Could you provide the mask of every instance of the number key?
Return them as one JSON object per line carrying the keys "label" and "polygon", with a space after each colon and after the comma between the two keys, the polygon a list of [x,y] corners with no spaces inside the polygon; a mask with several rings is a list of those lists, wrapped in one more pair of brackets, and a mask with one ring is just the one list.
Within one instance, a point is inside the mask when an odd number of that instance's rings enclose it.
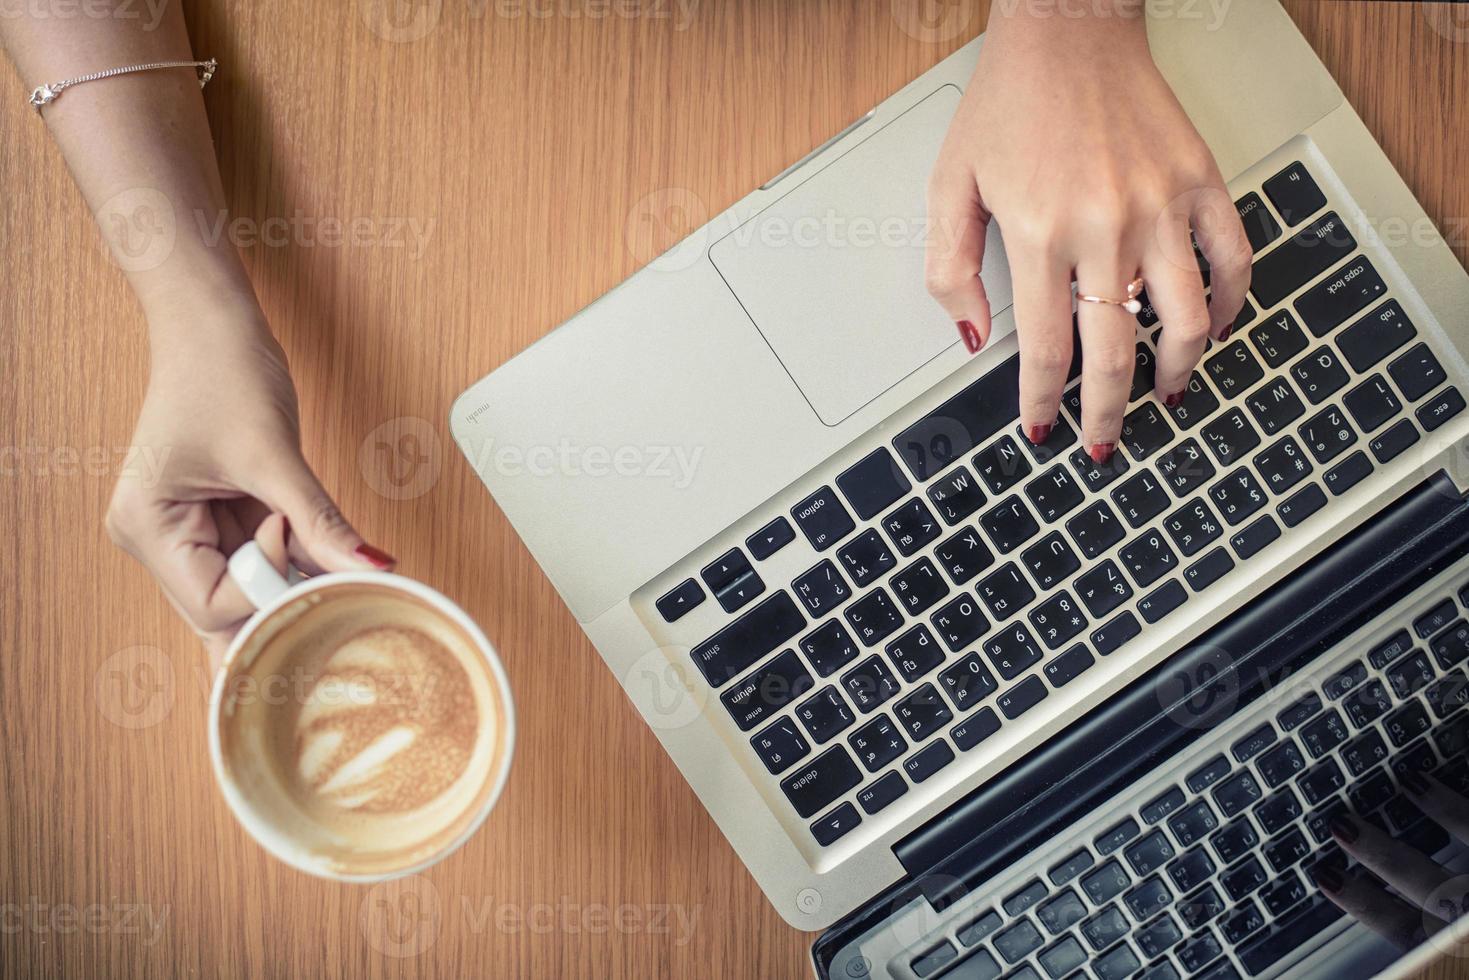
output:
{"label": "number key", "polygon": [[1304,452],[1293,437],[1287,437],[1255,456],[1253,462],[1266,487],[1276,494],[1284,493],[1312,472],[1312,467]]}
{"label": "number key", "polygon": [[1146,587],[1178,565],[1177,557],[1159,532],[1149,531],[1131,541],[1121,549],[1120,560],[1140,587]]}
{"label": "number key", "polygon": [[1344,396],[1343,403],[1363,433],[1369,433],[1401,411],[1402,405],[1394,394],[1385,377],[1379,373],[1366,380]]}
{"label": "number key", "polygon": [[1236,526],[1266,504],[1267,496],[1251,472],[1246,467],[1240,467],[1213,486],[1209,492],[1223,518],[1232,526]]}
{"label": "number key", "polygon": [[1302,439],[1318,462],[1326,463],[1356,442],[1356,435],[1341,410],[1334,406],[1330,406],[1302,424],[1299,430]]}
{"label": "number key", "polygon": [[1192,556],[1222,534],[1220,523],[1201,498],[1195,498],[1168,516],[1163,524],[1184,556]]}

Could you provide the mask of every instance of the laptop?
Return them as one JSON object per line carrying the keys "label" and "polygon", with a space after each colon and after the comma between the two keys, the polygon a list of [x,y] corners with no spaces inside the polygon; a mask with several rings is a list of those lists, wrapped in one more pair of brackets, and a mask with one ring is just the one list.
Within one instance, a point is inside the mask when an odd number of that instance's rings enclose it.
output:
{"label": "laptop", "polygon": [[1424,768],[1468,791],[1469,461],[1465,457],[1469,279],[1286,14],[1271,0],[1235,0],[1223,21],[1177,15],[1148,22],[1153,54],[1226,174],[1256,252],[1251,294],[1228,343],[1208,349],[1181,405],[1168,409],[1150,395],[1157,316],[1139,312],[1136,377],[1118,453],[1100,469],[1080,450],[1076,369],[1050,440],[1034,447],[1018,432],[1016,345],[1003,243],[991,232],[983,276],[995,315],[989,346],[972,358],[922,284],[924,186],[984,38],[966,45],[463,394],[451,409],[454,438],[775,909],[815,939],[811,964],[818,977],[962,978],[1364,976],[1394,964],[1395,952],[1337,911],[1312,884],[1316,861],[1344,862],[1325,825],[1343,807],[1451,862],[1459,847],[1397,791],[1400,773]]}

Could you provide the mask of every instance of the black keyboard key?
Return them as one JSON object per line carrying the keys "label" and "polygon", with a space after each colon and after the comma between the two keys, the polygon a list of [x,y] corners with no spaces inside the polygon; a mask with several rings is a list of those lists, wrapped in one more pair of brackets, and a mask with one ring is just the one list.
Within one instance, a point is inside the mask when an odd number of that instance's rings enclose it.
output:
{"label": "black keyboard key", "polygon": [[1214,502],[1221,516],[1232,526],[1242,523],[1267,503],[1268,497],[1250,470],[1242,467],[1230,473],[1210,488],[1209,495]]}
{"label": "black keyboard key", "polygon": [[971,652],[952,665],[944,669],[939,675],[940,683],[957,710],[962,713],[969,710],[997,689],[998,684],[984,664],[977,652]]}
{"label": "black keyboard key", "polygon": [[1372,473],[1373,466],[1363,451],[1356,451],[1323,475],[1323,482],[1333,495],[1339,495],[1345,493]]}
{"label": "black keyboard key", "polygon": [[1177,567],[1179,560],[1161,533],[1155,530],[1145,532],[1122,547],[1119,556],[1122,564],[1140,587],[1146,587]]}
{"label": "black keyboard key", "polygon": [[814,619],[839,606],[851,596],[851,589],[833,563],[829,560],[825,560],[792,581],[792,591],[802,603],[807,614]]}
{"label": "black keyboard key", "polygon": [[907,784],[897,772],[889,772],[870,785],[865,787],[858,792],[856,798],[858,803],[867,814],[875,814],[885,808],[908,791]]}
{"label": "black keyboard key", "polygon": [[1082,878],[1082,887],[1095,905],[1103,905],[1123,892],[1132,882],[1125,871],[1116,860],[1107,862],[1097,869]]}
{"label": "black keyboard key", "polygon": [[721,702],[742,731],[748,731],[812,688],[814,682],[797,655],[793,651],[787,650],[721,694]]}
{"label": "black keyboard key", "polygon": [[1322,710],[1323,704],[1319,696],[1314,693],[1307,693],[1277,713],[1276,720],[1282,730],[1289,732],[1299,727]]}
{"label": "black keyboard key", "polygon": [[944,941],[911,961],[910,966],[915,974],[921,978],[931,976],[946,965],[952,962],[957,956],[957,952],[950,943]]}
{"label": "black keyboard key", "polygon": [[848,534],[855,528],[855,523],[830,486],[824,486],[794,507],[791,514],[814,549],[819,552],[827,550]]}
{"label": "black keyboard key", "polygon": [[1416,335],[1416,329],[1395,299],[1391,300],[1372,311],[1342,332],[1336,341],[1343,355],[1355,371],[1362,372],[1407,343]]}
{"label": "black keyboard key", "polygon": [[1038,908],[1037,916],[1047,931],[1053,935],[1059,935],[1086,917],[1086,906],[1072,889],[1068,889]]}
{"label": "black keyboard key", "polygon": [[1177,580],[1170,580],[1140,600],[1137,607],[1144,620],[1150,624],[1156,623],[1180,606],[1187,598],[1187,594]]}
{"label": "black keyboard key", "polygon": [[1364,686],[1357,689],[1343,699],[1342,706],[1355,726],[1359,728],[1364,727],[1385,713],[1391,706],[1391,699],[1380,681],[1373,680]]}
{"label": "black keyboard key", "polygon": [[1222,862],[1229,863],[1246,854],[1258,844],[1259,840],[1258,834],[1248,817],[1241,816],[1213,835],[1209,842]]}
{"label": "black keyboard key", "polygon": [[1003,920],[997,912],[989,911],[982,914],[967,925],[958,930],[957,935],[961,943],[967,946],[974,946],[998,930]]}
{"label": "black keyboard key", "polygon": [[1346,371],[1328,345],[1318,348],[1291,366],[1291,374],[1300,390],[1312,405],[1317,405],[1347,384],[1349,379]]}
{"label": "black keyboard key", "polygon": [[1386,286],[1369,260],[1363,256],[1357,256],[1307,291],[1293,304],[1301,319],[1316,337],[1322,337],[1369,304],[1386,294]]}
{"label": "black keyboard key", "polygon": [[1417,409],[1415,415],[1420,425],[1427,431],[1433,431],[1450,419],[1462,412],[1465,407],[1465,400],[1455,387],[1448,387]]}
{"label": "black keyboard key", "polygon": [[1423,343],[1419,343],[1397,358],[1389,365],[1388,370],[1392,378],[1409,402],[1415,401],[1440,385],[1446,380],[1446,374],[1429,347]]}
{"label": "black keyboard key", "polygon": [[1295,871],[1290,871],[1273,881],[1259,896],[1266,908],[1273,916],[1280,917],[1287,911],[1307,899],[1309,892]]}
{"label": "black keyboard key", "polygon": [[1025,886],[1002,901],[1001,905],[1007,916],[1018,917],[1037,905],[1049,893],[1044,884],[1038,879],[1034,879]]}
{"label": "black keyboard key", "polygon": [[910,556],[940,534],[940,525],[920,499],[912,498],[887,515],[882,522],[884,529],[902,556]]}
{"label": "black keyboard key", "polygon": [[1244,762],[1252,758],[1274,743],[1277,738],[1273,727],[1266,723],[1253,729],[1235,740],[1231,746],[1231,753],[1237,761]]}
{"label": "black keyboard key", "polygon": [[1304,406],[1285,378],[1275,378],[1246,397],[1246,403],[1259,426],[1267,437],[1275,435],[1287,425],[1304,414]]}
{"label": "black keyboard key", "polygon": [[1296,784],[1307,805],[1316,806],[1344,787],[1345,778],[1336,762],[1331,759],[1326,759],[1313,767],[1300,777]]}
{"label": "black keyboard key", "polygon": [[[1103,855],[1108,855],[1119,849],[1122,845],[1135,838],[1140,832],[1140,827],[1135,819],[1128,817],[1110,828],[1095,839],[1094,844],[1098,852]],[[1096,904],[1102,904],[1107,898],[1095,899]]]}
{"label": "black keyboard key", "polygon": [[1136,875],[1143,878],[1159,869],[1176,855],[1174,848],[1162,831],[1156,830],[1124,849],[1124,856]]}
{"label": "black keyboard key", "polygon": [[1120,436],[1121,443],[1136,460],[1143,461],[1170,443],[1174,437],[1174,430],[1159,405],[1153,401],[1147,401],[1125,415]]}
{"label": "black keyboard key", "polygon": [[[1180,964],[1190,975],[1194,975],[1221,955],[1223,950],[1211,929],[1196,936],[1180,947],[1176,954]],[[1223,911],[1221,907],[1215,915]]]}
{"label": "black keyboard key", "polygon": [[703,591],[694,579],[688,578],[655,601],[655,606],[665,622],[674,623],[689,611],[704,601],[705,596]]}
{"label": "black keyboard key", "polygon": [[1007,563],[983,579],[977,587],[977,592],[996,620],[1004,620],[1022,609],[1034,599],[1036,593],[1014,563]]}
{"label": "black keyboard key", "polygon": [[1063,589],[1037,605],[1029,612],[1028,617],[1037,634],[1049,650],[1057,650],[1083,630],[1088,622],[1068,592]]}
{"label": "black keyboard key", "polygon": [[992,945],[1007,962],[1014,964],[1042,945],[1043,939],[1034,925],[1028,920],[1023,920],[993,937]]}
{"label": "black keyboard key", "polygon": [[966,720],[954,726],[950,731],[950,736],[957,747],[962,751],[969,751],[999,730],[1000,726],[999,718],[993,708],[985,707]]}
{"label": "black keyboard key", "polygon": [[1082,644],[1078,644],[1048,661],[1043,669],[1048,680],[1053,687],[1062,687],[1091,667],[1095,661],[1089,650]]}
{"label": "black keyboard key", "polygon": [[1234,203],[1240,217],[1253,252],[1258,252],[1283,234],[1279,225],[1266,207],[1257,192],[1250,192]]}
{"label": "black keyboard key", "polygon": [[795,636],[805,625],[806,621],[789,595],[783,591],[766,599],[709,638],[694,647],[690,655],[711,686],[717,688]]}
{"label": "black keyboard key", "polygon": [[924,557],[893,574],[887,585],[908,615],[916,615],[929,608],[948,594],[949,587],[929,558]]}
{"label": "black keyboard key", "polygon": [[1083,501],[1084,493],[1064,467],[1056,465],[1025,485],[1025,493],[1035,507],[1036,512],[1044,523],[1053,524]]}
{"label": "black keyboard key", "polygon": [[1278,921],[1269,931],[1260,933],[1235,951],[1249,976],[1260,976],[1336,922],[1344,913],[1340,907],[1324,897],[1318,897]]}
{"label": "black keyboard key", "polygon": [[[1048,870],[1048,876],[1053,886],[1060,887],[1092,867],[1094,860],[1089,851],[1083,849],[1074,853],[1064,860]],[[1060,927],[1063,929],[1073,924],[1073,920]],[[1044,909],[1039,913],[1045,922],[1045,914]],[[1074,897],[1074,893],[1069,890],[1063,895],[1070,895]]]}
{"label": "black keyboard key", "polygon": [[1270,788],[1276,788],[1292,779],[1305,768],[1305,760],[1294,742],[1287,741],[1261,756],[1257,764],[1261,777]]}
{"label": "black keyboard key", "polygon": [[1140,343],[1136,345],[1134,370],[1129,397],[1130,402],[1139,400],[1149,394],[1154,387],[1155,371],[1155,359],[1152,349],[1144,344]]}
{"label": "black keyboard key", "polygon": [[1133,528],[1140,528],[1170,505],[1170,499],[1159,481],[1149,472],[1145,470],[1125,481],[1112,491],[1111,495],[1122,515]]}
{"label": "black keyboard key", "polygon": [[731,614],[744,606],[765,591],[765,585],[740,549],[732,549],[702,569],[701,576],[723,609]]}
{"label": "black keyboard key", "polygon": [[766,767],[773,774],[778,774],[809,754],[810,745],[791,719],[780,719],[751,737],[751,745]]}
{"label": "black keyboard key", "polygon": [[1319,463],[1329,462],[1356,442],[1357,436],[1340,409],[1333,405],[1319,412],[1300,426],[1299,431],[1301,439]]}
{"label": "black keyboard key", "polygon": [[1362,432],[1371,432],[1401,411],[1402,406],[1383,375],[1377,373],[1346,394],[1342,402]]}
{"label": "black keyboard key", "polygon": [[1309,342],[1304,332],[1288,310],[1282,309],[1267,318],[1249,332],[1249,339],[1270,368],[1277,368],[1304,350]]}
{"label": "black keyboard key", "polygon": [[1303,725],[1299,732],[1299,739],[1313,759],[1319,759],[1328,754],[1349,737],[1347,728],[1339,713],[1334,709]]}
{"label": "black keyboard key", "polygon": [[1198,372],[1194,372],[1184,390],[1184,396],[1181,403],[1166,409],[1172,416],[1180,431],[1187,431],[1211,415],[1219,406],[1219,400]]}
{"label": "black keyboard key", "polygon": [[1228,759],[1224,755],[1219,755],[1187,776],[1186,784],[1192,793],[1202,793],[1228,775],[1232,768]]}
{"label": "black keyboard key", "polygon": [[855,585],[860,588],[875,581],[894,567],[896,559],[876,530],[868,528],[856,536],[838,551],[838,557]]}
{"label": "black keyboard key", "polygon": [[1152,800],[1140,806],[1140,814],[1145,824],[1155,824],[1174,813],[1185,804],[1186,798],[1181,789],[1175,786]]}
{"label": "black keyboard key", "polygon": [[1231,536],[1231,545],[1241,559],[1249,559],[1278,538],[1281,532],[1274,519],[1267,515],[1260,518],[1241,531]]}
{"label": "black keyboard key", "polygon": [[922,783],[952,762],[954,758],[953,751],[946,742],[939,740],[904,761],[901,768],[915,784]]}
{"label": "black keyboard key", "polygon": [[1142,965],[1131,948],[1125,943],[1119,945],[1093,960],[1090,968],[1099,980],[1124,980],[1137,972]]}
{"label": "black keyboard key", "polygon": [[1032,578],[1042,591],[1048,591],[1061,583],[1080,567],[1080,562],[1060,532],[1052,533],[1026,549],[1021,556],[1022,563],[1031,573]]}
{"label": "black keyboard key", "polygon": [[1238,902],[1264,885],[1270,879],[1268,874],[1257,858],[1252,856],[1246,860],[1226,870],[1220,877],[1220,883],[1232,901]]}
{"label": "black keyboard key", "polygon": [[1133,613],[1126,610],[1090,634],[1091,645],[1100,656],[1108,656],[1128,641],[1141,634],[1141,627]]}
{"label": "black keyboard key", "polygon": [[1032,472],[1029,458],[1023,454],[1014,438],[1006,434],[975,455],[972,461],[978,475],[992,494],[1002,494]]}
{"label": "black keyboard key", "polygon": [[1348,797],[1356,814],[1368,814],[1389,802],[1396,794],[1396,789],[1391,779],[1384,770],[1378,770],[1360,781],[1349,790]]}
{"label": "black keyboard key", "polygon": [[1256,902],[1251,900],[1239,906],[1221,921],[1219,928],[1226,942],[1235,946],[1265,926],[1265,919]]}
{"label": "black keyboard key", "polygon": [[1201,498],[1194,498],[1168,516],[1163,526],[1184,557],[1195,555],[1222,534],[1221,524]]}
{"label": "black keyboard key", "polygon": [[887,449],[880,447],[838,476],[835,482],[861,520],[870,520],[899,499],[910,489],[911,485]]}
{"label": "black keyboard key", "polygon": [[1469,658],[1469,625],[1462,620],[1458,620],[1432,641],[1430,646],[1436,660],[1443,669],[1447,670]]}
{"label": "black keyboard key", "polygon": [[1132,596],[1133,591],[1114,562],[1109,558],[1077,578],[1075,584],[1077,594],[1092,616],[1096,618],[1102,617]]}
{"label": "black keyboard key", "polygon": [[1326,201],[1324,196],[1303,164],[1299,160],[1264,182],[1265,193],[1288,226],[1293,226],[1325,206]]}
{"label": "black keyboard key", "polygon": [[1024,432],[1018,425],[1014,431],[1015,435],[1020,437],[1026,448],[1039,464],[1044,465],[1061,456],[1076,442],[1076,433],[1064,418],[1058,417],[1045,441],[1038,445],[1032,443],[1024,437]]}
{"label": "black keyboard key", "polygon": [[963,585],[994,562],[994,556],[975,529],[967,528],[935,546],[934,557],[956,585]]}
{"label": "black keyboard key", "polygon": [[1202,884],[1214,874],[1216,866],[1201,846],[1186,853],[1168,865],[1167,871],[1176,888],[1181,892],[1187,892]]}
{"label": "black keyboard key", "polygon": [[[1265,486],[1275,494],[1281,494],[1288,490],[1312,472],[1313,468],[1305,453],[1293,437],[1287,436],[1253,457],[1253,463]],[[1288,519],[1287,526],[1293,526]]]}
{"label": "black keyboard key", "polygon": [[1086,963],[1088,954],[1074,937],[1066,937],[1037,954],[1037,960],[1048,976],[1057,978],[1062,977]]}
{"label": "black keyboard key", "polygon": [[1234,568],[1234,562],[1224,547],[1217,547],[1185,569],[1184,578],[1192,590],[1196,592],[1202,591],[1217,581]]}
{"label": "black keyboard key", "polygon": [[1159,475],[1177,497],[1183,498],[1214,475],[1216,471],[1195,439],[1188,439],[1159,457],[1156,464]]}
{"label": "black keyboard key", "polygon": [[880,658],[874,655],[841,676],[843,686],[855,706],[863,713],[869,713],[899,693],[901,686],[892,672]]}
{"label": "black keyboard key", "polygon": [[1421,639],[1428,639],[1450,624],[1457,617],[1456,608],[1452,600],[1444,599],[1426,612],[1414,618],[1413,625],[1414,632]]}
{"label": "black keyboard key", "polygon": [[1038,677],[1032,676],[1026,678],[1018,684],[998,696],[996,703],[1000,711],[1008,719],[1013,720],[1033,707],[1046,697],[1048,692],[1044,683]]}
{"label": "black keyboard key", "polygon": [[1122,539],[1124,532],[1122,525],[1105,501],[1097,500],[1067,521],[1066,528],[1068,534],[1088,559],[1093,559],[1108,550]]}
{"label": "black keyboard key", "polygon": [[1253,813],[1262,831],[1268,835],[1273,835],[1288,826],[1303,814],[1304,810],[1294,792],[1288,786],[1282,788],[1255,807]]}
{"label": "black keyboard key", "polygon": [[1077,449],[1069,456],[1069,462],[1089,491],[1098,492],[1110,485],[1131,468],[1126,455],[1122,453],[1114,453],[1106,463],[1097,464],[1085,450]]}
{"label": "black keyboard key", "polygon": [[1008,553],[1019,547],[1040,531],[1039,526],[1019,496],[1011,495],[984,513],[978,521],[1001,553]]}
{"label": "black keyboard key", "polygon": [[795,539],[795,533],[789,522],[783,517],[777,517],[758,531],[746,538],[745,542],[746,546],[757,560],[766,560]]}
{"label": "black keyboard key", "polygon": [[1404,419],[1396,423],[1370,442],[1370,447],[1374,455],[1380,463],[1385,463],[1395,458],[1418,441],[1419,437],[1417,430],[1409,420]]}
{"label": "black keyboard key", "polygon": [[836,745],[800,767],[781,782],[781,788],[799,815],[804,818],[809,818],[858,785],[862,779],[861,771],[842,746]]}
{"label": "black keyboard key", "polygon": [[1209,885],[1179,900],[1175,910],[1182,921],[1186,929],[1194,930],[1221,914],[1224,910],[1225,902],[1213,885]]}
{"label": "black keyboard key", "polygon": [[1135,919],[1142,921],[1166,908],[1172,902],[1172,895],[1161,877],[1155,875],[1147,879],[1126,893],[1123,900]]}
{"label": "black keyboard key", "polygon": [[1262,306],[1273,307],[1299,288],[1350,255],[1356,248],[1355,240],[1335,212],[1328,212],[1254,262],[1251,290]]}
{"label": "black keyboard key", "polygon": [[855,716],[835,687],[827,686],[797,706],[794,713],[818,745],[824,743],[855,723]]}
{"label": "black keyboard key", "polygon": [[923,482],[978,446],[1018,416],[1019,358],[1018,353],[983,376],[898,435],[891,443],[917,481]]}
{"label": "black keyboard key", "polygon": [[1314,484],[1302,488],[1279,506],[1278,511],[1280,517],[1287,527],[1294,527],[1325,506],[1327,499],[1324,492]]}
{"label": "black keyboard key", "polygon": [[944,653],[925,625],[918,625],[911,628],[887,644],[886,653],[904,679],[911,683],[943,663]]}
{"label": "black keyboard key", "polygon": [[932,613],[930,618],[936,631],[951,652],[958,652],[979,639],[989,629],[989,623],[975,597],[967,593],[962,593]]}
{"label": "black keyboard key", "polygon": [[893,721],[884,714],[874,718],[848,736],[848,741],[858,759],[869,772],[876,772],[905,753],[908,746],[901,733]]}
{"label": "black keyboard key", "polygon": [[1206,425],[1202,431],[1205,442],[1218,460],[1221,466],[1227,467],[1243,458],[1245,454],[1259,445],[1260,437],[1238,407],[1229,410]]}
{"label": "black keyboard key", "polygon": [[1429,661],[1427,654],[1422,651],[1417,651],[1411,655],[1401,659],[1390,666],[1386,672],[1387,679],[1399,699],[1405,699],[1432,682],[1435,676],[1435,671]]}
{"label": "black keyboard key", "polygon": [[1153,959],[1159,957],[1179,942],[1184,936],[1173,916],[1165,914],[1140,928],[1132,937],[1146,958]]}
{"label": "black keyboard key", "polygon": [[861,817],[851,803],[844,803],[818,820],[812,823],[811,828],[814,837],[821,846],[829,846],[855,828],[861,821]]}
{"label": "black keyboard key", "polygon": [[1358,777],[1386,758],[1388,754],[1388,749],[1380,734],[1375,730],[1369,730],[1344,746],[1341,752],[1341,759],[1351,776]]}
{"label": "black keyboard key", "polygon": [[902,624],[903,618],[897,606],[884,590],[879,586],[846,607],[844,614],[863,646],[872,646],[889,636]]}
{"label": "black keyboard key", "polygon": [[1106,907],[1081,924],[1080,930],[1093,949],[1098,951],[1106,949],[1128,933],[1130,926],[1119,908],[1114,905]]}
{"label": "black keyboard key", "polygon": [[1206,372],[1224,398],[1230,399],[1242,394],[1264,376],[1264,370],[1243,341],[1236,341],[1228,345],[1205,361]]}
{"label": "black keyboard key", "polygon": [[1252,774],[1246,770],[1238,773],[1218,785],[1213,792],[1213,800],[1226,819],[1231,819],[1255,803],[1263,796],[1263,792]]}
{"label": "black keyboard key", "polygon": [[915,743],[923,741],[932,736],[951,720],[953,716],[932,684],[926,682],[894,705],[894,717],[907,733],[911,741]]}
{"label": "black keyboard key", "polygon": [[799,647],[819,676],[827,677],[857,657],[859,648],[839,621],[834,619],[825,623],[799,641]]}
{"label": "black keyboard key", "polygon": [[976,511],[985,503],[987,498],[968,469],[961,466],[956,470],[951,472],[928,488],[927,493],[929,500],[947,525],[954,526]]}

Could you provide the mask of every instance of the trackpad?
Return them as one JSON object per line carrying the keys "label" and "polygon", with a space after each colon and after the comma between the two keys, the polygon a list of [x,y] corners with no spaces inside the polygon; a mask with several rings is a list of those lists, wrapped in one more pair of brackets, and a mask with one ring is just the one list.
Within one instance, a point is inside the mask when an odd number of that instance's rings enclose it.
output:
{"label": "trackpad", "polygon": [[[961,94],[957,86],[945,85],[715,243],[710,258],[824,424],[836,424],[960,340],[952,322],[926,292],[923,270],[927,226],[925,197],[928,178]],[[982,275],[995,315],[1011,304],[1010,279],[996,226],[990,226]]]}

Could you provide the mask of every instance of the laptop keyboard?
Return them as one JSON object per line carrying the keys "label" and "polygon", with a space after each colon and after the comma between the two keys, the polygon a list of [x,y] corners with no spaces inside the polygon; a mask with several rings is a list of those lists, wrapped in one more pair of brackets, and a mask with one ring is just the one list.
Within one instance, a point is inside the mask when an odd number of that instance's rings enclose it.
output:
{"label": "laptop keyboard", "polygon": [[[1211,345],[1176,408],[1150,398],[1158,319],[1144,297],[1131,403],[1114,459],[1098,467],[1078,444],[1079,384],[1065,392],[1061,416],[1044,444],[1030,445],[1017,424],[1018,354],[902,428],[829,481],[810,487],[788,511],[763,515],[742,546],[690,560],[688,576],[655,600],[659,616],[673,625],[712,596],[722,613],[716,629],[691,636],[669,626],[727,712],[734,747],[764,769],[816,845],[827,848],[866,822],[880,828],[882,811],[1108,657],[1124,658],[1130,641],[1222,580],[1248,581],[1236,568],[1463,410],[1465,400],[1302,162],[1295,162],[1238,201],[1256,255],[1251,295],[1228,343]],[[802,548],[801,573],[777,578],[763,566]],[[1140,842],[1170,839],[1155,829]]]}
{"label": "laptop keyboard", "polygon": [[1469,793],[1469,634],[1469,580],[1456,594],[1424,596],[1409,626],[1309,677],[1299,676],[1179,761],[1177,782],[1148,791],[1139,802],[1104,807],[1096,823],[1076,826],[1072,850],[994,904],[966,910],[943,933],[914,945],[901,963],[917,977],[950,980],[1056,980],[1063,977],[1235,980],[1267,974],[1344,917],[1314,886],[1311,869],[1322,862],[1352,867],[1328,828],[1334,815],[1349,812],[1432,856],[1451,846],[1449,835],[1398,791],[1404,772],[1431,773],[1460,792]]}

